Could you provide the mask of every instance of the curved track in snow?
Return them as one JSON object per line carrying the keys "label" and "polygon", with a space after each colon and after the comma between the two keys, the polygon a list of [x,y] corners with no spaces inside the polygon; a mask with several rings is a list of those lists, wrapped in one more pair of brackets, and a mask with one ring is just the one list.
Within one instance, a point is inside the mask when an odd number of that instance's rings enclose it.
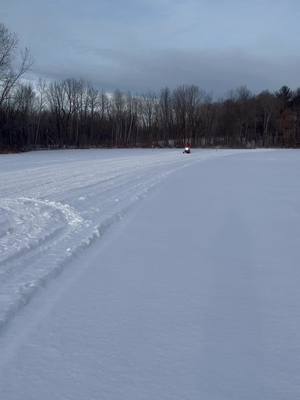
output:
{"label": "curved track in snow", "polygon": [[193,152],[192,156],[183,156],[179,150],[98,150],[85,150],[81,151],[65,151],[39,152],[20,155],[3,156],[0,160],[0,318],[0,330],[20,307],[27,303],[36,290],[52,276],[57,274],[78,252],[104,233],[109,226],[123,216],[126,211],[156,185],[172,172],[196,162],[231,154],[233,151],[218,151],[210,150]]}
{"label": "curved track in snow", "polygon": [[[39,181],[39,162],[25,171],[20,186],[25,184],[28,175],[28,190],[13,197],[13,189],[2,197],[0,214],[2,249],[1,258],[1,305],[18,307],[14,289],[19,289],[25,302],[35,293],[33,300],[0,332],[0,399],[60,400],[65,399],[162,400],[254,400],[292,400],[300,398],[299,372],[300,366],[299,315],[300,293],[299,245],[300,241],[300,150],[277,150],[271,152],[239,154],[229,157],[218,157],[230,153],[200,151],[187,158],[175,152],[123,152],[132,155],[131,162],[123,162],[117,152],[75,152],[82,174],[76,167],[71,152],[51,153],[52,158],[66,158],[60,166],[51,163],[52,173],[56,173],[57,188],[48,176],[49,190],[38,196],[39,185],[30,185],[29,174]],[[89,248],[82,249],[100,235],[154,185],[161,181],[157,191],[108,235]],[[36,288],[64,266],[68,266],[59,277],[37,293]],[[81,162],[85,155],[91,159],[86,164]],[[64,186],[61,182],[63,178],[69,183]],[[143,163],[136,167],[142,155]],[[6,286],[6,301],[2,301]],[[27,153],[25,160],[34,156]],[[12,173],[18,169],[14,163]],[[43,161],[50,157],[46,152]]]}

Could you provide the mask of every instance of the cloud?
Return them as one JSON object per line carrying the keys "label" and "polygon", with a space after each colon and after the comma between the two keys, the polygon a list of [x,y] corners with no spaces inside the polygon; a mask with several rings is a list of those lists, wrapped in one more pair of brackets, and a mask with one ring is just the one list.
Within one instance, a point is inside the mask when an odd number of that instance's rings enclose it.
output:
{"label": "cloud", "polygon": [[285,83],[293,88],[300,85],[299,72],[299,24],[300,2],[296,0],[277,1],[271,0],[244,2],[237,0],[149,0],[84,0],[55,0],[44,2],[37,0],[1,0],[0,13],[8,27],[19,35],[22,45],[30,46],[35,62],[32,74],[52,79],[59,79],[68,77],[83,78],[109,91],[117,88],[139,92],[158,89],[164,86],[174,87],[180,84],[196,84],[218,96],[239,85],[247,85],[251,90],[276,89]]}
{"label": "cloud", "polygon": [[88,46],[75,46],[72,62],[63,64],[41,64],[33,70],[34,73],[55,79],[61,79],[69,77],[82,78],[90,81],[95,85],[106,90],[113,90],[117,88],[124,90],[130,90],[139,93],[150,90],[158,90],[163,87],[168,86],[172,88],[182,84],[195,84],[217,96],[221,96],[231,89],[246,84],[251,90],[256,91],[267,89],[276,89],[285,83],[295,88],[299,82],[300,58],[286,59],[264,57],[251,54],[238,49],[224,50],[167,49],[163,50],[150,49],[146,51],[142,49],[129,50],[92,48]]}

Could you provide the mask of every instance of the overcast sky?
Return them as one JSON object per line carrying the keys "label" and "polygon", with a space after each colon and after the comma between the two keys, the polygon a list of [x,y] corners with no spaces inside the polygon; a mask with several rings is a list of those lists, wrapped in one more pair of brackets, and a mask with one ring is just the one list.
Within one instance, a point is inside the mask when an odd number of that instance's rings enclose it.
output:
{"label": "overcast sky", "polygon": [[23,46],[28,45],[34,58],[33,75],[53,79],[73,77],[89,80],[99,87],[109,90],[117,88],[139,92],[158,89],[165,86],[173,87],[182,84],[196,84],[217,96],[224,95],[228,90],[246,84],[251,90],[276,89],[285,84],[295,88],[300,86],[300,0],[126,0],[0,0],[0,21],[6,24],[9,29],[17,33]]}

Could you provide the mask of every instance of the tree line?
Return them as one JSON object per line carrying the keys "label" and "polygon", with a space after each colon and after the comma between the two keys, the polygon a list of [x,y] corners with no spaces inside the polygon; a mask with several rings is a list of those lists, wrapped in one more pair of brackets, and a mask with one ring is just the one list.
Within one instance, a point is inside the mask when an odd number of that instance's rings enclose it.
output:
{"label": "tree line", "polygon": [[188,143],[196,147],[218,146],[223,147],[296,147],[300,145],[300,88],[294,91],[285,86],[275,92],[265,91],[255,95],[246,87],[240,87],[232,91],[225,99],[215,100],[207,93],[194,85],[182,85],[172,90],[166,87],[158,93],[152,92],[136,95],[118,90],[110,93],[97,89],[87,82],[73,78],[49,82],[40,80],[34,84],[23,81],[23,75],[31,68],[32,60],[27,48],[17,58],[18,38],[0,23],[0,151],[16,151],[43,148],[88,147],[147,147],[182,146]]}

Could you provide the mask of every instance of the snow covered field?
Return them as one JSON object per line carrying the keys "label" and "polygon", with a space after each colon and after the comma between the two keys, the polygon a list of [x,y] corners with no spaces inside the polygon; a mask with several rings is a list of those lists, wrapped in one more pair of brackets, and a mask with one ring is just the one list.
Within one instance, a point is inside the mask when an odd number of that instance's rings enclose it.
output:
{"label": "snow covered field", "polygon": [[0,156],[0,330],[21,306],[28,301],[34,292],[52,276],[58,273],[65,264],[80,251],[104,233],[111,224],[116,221],[151,188],[172,172],[197,161],[221,155],[213,151],[203,151],[194,154],[193,158],[183,157],[180,150],[96,150],[74,151],[33,152],[26,154]]}
{"label": "snow covered field", "polygon": [[[96,399],[119,400],[127,399],[292,400],[300,397],[300,312],[300,280],[299,257],[300,233],[300,152],[295,150],[261,151],[194,151],[191,156],[184,156],[177,150],[93,150],[42,152],[0,157],[0,390],[2,399]],[[155,189],[137,208],[137,202],[155,185]],[[103,236],[110,226],[115,228]]]}

